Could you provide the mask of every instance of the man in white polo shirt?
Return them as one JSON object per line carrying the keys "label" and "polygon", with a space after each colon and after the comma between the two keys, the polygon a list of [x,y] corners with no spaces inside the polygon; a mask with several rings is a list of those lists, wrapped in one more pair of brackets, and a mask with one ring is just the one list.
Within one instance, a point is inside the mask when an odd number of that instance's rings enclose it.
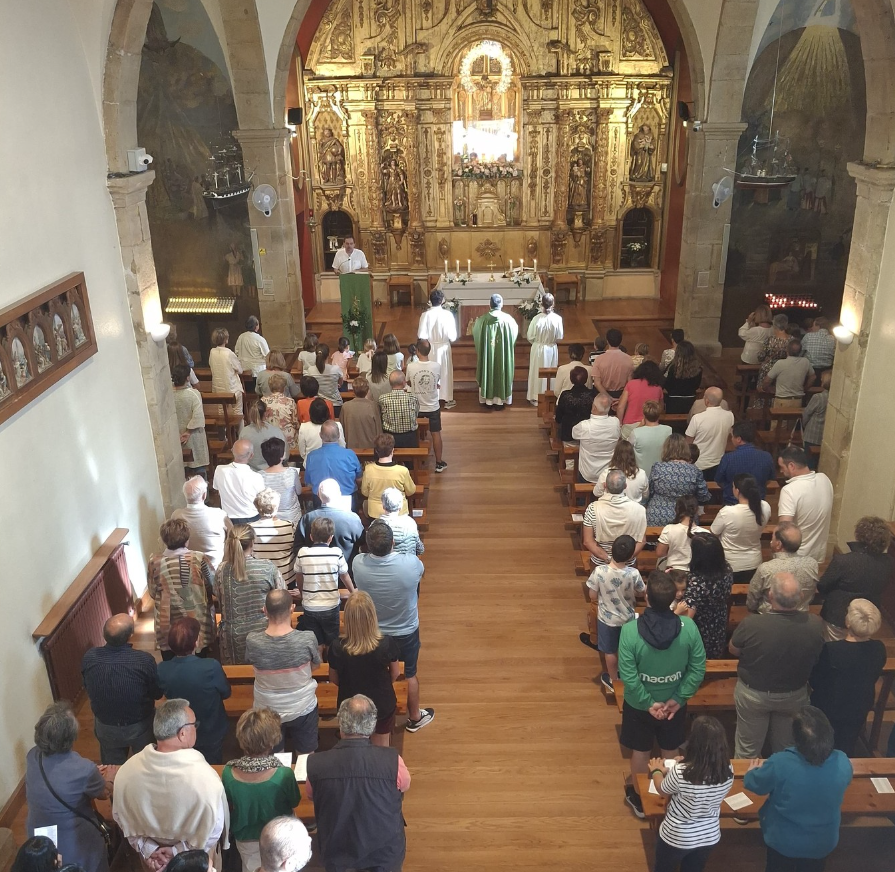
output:
{"label": "man in white polo shirt", "polygon": [[240,439],[233,444],[233,462],[216,468],[212,486],[218,491],[222,508],[233,524],[247,524],[258,519],[259,515],[254,503],[255,498],[266,486],[261,474],[251,469],[249,462],[254,453],[251,441]]}
{"label": "man in white polo shirt", "polygon": [[811,471],[808,456],[802,448],[790,446],[784,449],[777,460],[782,474],[788,478],[788,483],[781,489],[778,507],[778,522],[793,522],[802,532],[802,543],[798,555],[812,557],[820,563],[825,561],[833,501],[833,486],[825,474]]}
{"label": "man in white polo shirt", "polygon": [[338,275],[356,272],[368,269],[368,262],[363,252],[355,246],[355,241],[352,235],[345,236],[343,247],[336,252],[333,262],[333,272]]}
{"label": "man in white polo shirt", "polygon": [[575,425],[572,431],[572,439],[579,441],[579,476],[582,482],[596,484],[602,471],[608,466],[621,434],[621,426],[618,418],[608,416],[613,398],[602,392],[594,399],[590,418]]}
{"label": "man in white polo shirt", "polygon": [[637,555],[645,545],[647,524],[645,507],[629,498],[625,493],[626,477],[622,470],[612,469],[607,475],[604,494],[597,500],[591,502],[585,513],[583,524],[583,540],[585,547],[591,554],[591,562],[595,565],[609,564],[613,541],[621,535],[630,535],[637,544],[628,565],[633,565]]}
{"label": "man in white polo shirt", "polygon": [[686,429],[686,441],[697,446],[700,453],[695,465],[702,471],[706,481],[712,481],[726,449],[729,435],[734,422],[733,413],[722,408],[723,394],[720,388],[712,387],[705,390],[704,399],[706,410],[693,416]]}

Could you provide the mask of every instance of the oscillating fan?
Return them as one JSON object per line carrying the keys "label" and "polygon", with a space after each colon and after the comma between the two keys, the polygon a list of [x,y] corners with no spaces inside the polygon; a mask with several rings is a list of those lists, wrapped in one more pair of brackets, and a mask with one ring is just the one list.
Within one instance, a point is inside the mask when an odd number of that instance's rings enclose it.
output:
{"label": "oscillating fan", "polygon": [[713,207],[717,209],[730,197],[733,189],[733,182],[729,176],[725,176],[720,180],[712,185],[713,193]]}
{"label": "oscillating fan", "polygon": [[270,217],[278,199],[277,194],[274,188],[267,184],[262,184],[255,188],[252,194],[252,202],[256,209],[263,213],[266,217]]}

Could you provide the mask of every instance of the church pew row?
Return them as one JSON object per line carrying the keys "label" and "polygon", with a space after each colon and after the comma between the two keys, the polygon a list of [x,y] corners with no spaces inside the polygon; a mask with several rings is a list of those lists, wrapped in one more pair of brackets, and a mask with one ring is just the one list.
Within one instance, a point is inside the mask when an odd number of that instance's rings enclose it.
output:
{"label": "church pew row", "polygon": [[[688,713],[693,714],[735,710],[734,692],[738,662],[735,658],[723,660],[707,660],[706,665],[706,674],[701,686],[687,704]],[[866,742],[871,752],[876,752],[883,726],[883,718],[895,678],[895,657],[889,657],[883,669],[881,677],[877,685],[876,699],[870,715],[871,727]],[[620,680],[614,683],[615,699],[618,710],[621,714],[624,700],[624,683]]]}
{"label": "church pew row", "polygon": [[[852,816],[890,816],[895,814],[895,794],[880,794],[870,779],[877,777],[892,778],[895,774],[895,761],[879,758],[853,758],[851,762],[854,773],[854,778],[846,790],[842,803],[843,823],[848,825]],[[727,796],[745,793],[752,804],[736,811],[722,801],[721,808],[721,818],[738,818],[755,819],[766,798],[744,790],[743,777],[750,764],[750,760],[731,760],[735,779]],[[645,814],[653,830],[657,830],[665,811],[669,798],[649,792],[649,776],[640,772],[636,778]]]}

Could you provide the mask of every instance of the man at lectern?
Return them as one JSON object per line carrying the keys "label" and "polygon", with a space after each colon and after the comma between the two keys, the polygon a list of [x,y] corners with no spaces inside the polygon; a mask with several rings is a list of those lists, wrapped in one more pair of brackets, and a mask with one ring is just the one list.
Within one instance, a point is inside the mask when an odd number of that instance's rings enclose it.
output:
{"label": "man at lectern", "polygon": [[333,262],[333,272],[338,275],[362,271],[369,269],[367,260],[363,252],[355,244],[353,235],[347,235],[344,240],[343,246],[336,252]]}

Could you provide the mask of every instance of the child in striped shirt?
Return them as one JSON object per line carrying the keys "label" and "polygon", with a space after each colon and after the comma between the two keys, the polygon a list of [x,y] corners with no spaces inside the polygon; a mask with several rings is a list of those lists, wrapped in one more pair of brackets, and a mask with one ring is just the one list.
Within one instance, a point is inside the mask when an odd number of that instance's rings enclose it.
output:
{"label": "child in striped shirt", "polygon": [[355,591],[341,547],[333,546],[334,524],[330,518],[317,518],[311,523],[310,534],[311,545],[300,548],[295,561],[295,577],[303,610],[298,621],[298,629],[314,632],[321,650],[339,637],[340,580],[349,594]]}

